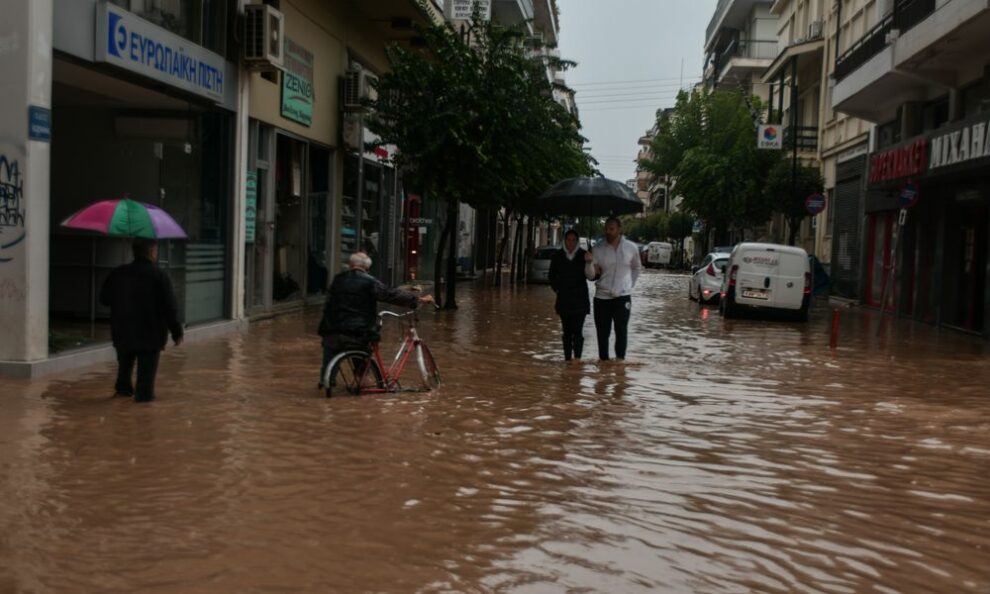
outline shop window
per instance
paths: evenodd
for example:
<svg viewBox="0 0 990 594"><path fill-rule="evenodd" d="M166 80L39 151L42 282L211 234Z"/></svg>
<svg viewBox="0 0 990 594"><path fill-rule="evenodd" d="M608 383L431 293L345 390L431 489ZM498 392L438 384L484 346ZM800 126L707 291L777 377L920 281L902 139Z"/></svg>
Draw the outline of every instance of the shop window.
<svg viewBox="0 0 990 594"><path fill-rule="evenodd" d="M342 212L341 217L341 259L345 263L349 255L357 251L358 229L358 215L359 211L358 200L359 163L357 155L347 154L344 159Z"/></svg>
<svg viewBox="0 0 990 594"><path fill-rule="evenodd" d="M173 33L203 46L221 55L226 55L227 20L228 8L226 0L111 0L112 4L119 6Z"/></svg>
<svg viewBox="0 0 990 594"><path fill-rule="evenodd" d="M900 117L890 122L880 125L877 129L878 149L882 149L896 144L901 141L901 133Z"/></svg>

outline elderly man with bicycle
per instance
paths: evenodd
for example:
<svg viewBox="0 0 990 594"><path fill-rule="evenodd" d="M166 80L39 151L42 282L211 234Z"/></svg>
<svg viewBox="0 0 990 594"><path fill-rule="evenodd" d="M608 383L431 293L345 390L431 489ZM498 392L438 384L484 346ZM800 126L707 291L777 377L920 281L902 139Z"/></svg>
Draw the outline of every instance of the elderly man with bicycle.
<svg viewBox="0 0 990 594"><path fill-rule="evenodd" d="M380 339L377 306L379 301L414 309L420 304L434 303L432 295L419 296L412 292L388 287L369 273L372 263L371 259L365 252L356 252L349 257L349 269L336 275L329 288L319 328L323 346L323 361L320 378L320 387L329 390L331 386L324 385L328 366L336 355L350 351L362 351L368 353Z"/></svg>

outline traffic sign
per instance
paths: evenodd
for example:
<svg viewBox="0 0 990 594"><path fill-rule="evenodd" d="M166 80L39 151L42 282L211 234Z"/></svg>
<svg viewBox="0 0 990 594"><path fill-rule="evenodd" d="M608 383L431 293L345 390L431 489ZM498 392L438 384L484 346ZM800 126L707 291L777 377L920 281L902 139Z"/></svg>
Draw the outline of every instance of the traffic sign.
<svg viewBox="0 0 990 594"><path fill-rule="evenodd" d="M806 198L805 203L806 209L809 214L813 216L818 214L824 210L826 206L826 197L821 193L817 193L812 194Z"/></svg>
<svg viewBox="0 0 990 594"><path fill-rule="evenodd" d="M902 208L908 208L916 204L920 197L920 193L917 185L913 182L907 182L901 189L899 196L899 203Z"/></svg>

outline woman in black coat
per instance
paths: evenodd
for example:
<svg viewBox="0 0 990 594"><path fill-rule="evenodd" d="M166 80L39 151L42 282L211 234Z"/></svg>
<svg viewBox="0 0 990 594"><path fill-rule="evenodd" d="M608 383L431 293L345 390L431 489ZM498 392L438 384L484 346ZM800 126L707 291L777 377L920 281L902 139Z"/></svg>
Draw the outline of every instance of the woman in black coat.
<svg viewBox="0 0 990 594"><path fill-rule="evenodd" d="M585 251L578 246L578 233L572 229L567 231L564 238L564 247L552 256L549 274L549 281L556 294L555 312L560 316L563 333L563 343L565 360L580 359L582 355L583 343L583 327L585 318L590 312L589 294L585 272Z"/></svg>

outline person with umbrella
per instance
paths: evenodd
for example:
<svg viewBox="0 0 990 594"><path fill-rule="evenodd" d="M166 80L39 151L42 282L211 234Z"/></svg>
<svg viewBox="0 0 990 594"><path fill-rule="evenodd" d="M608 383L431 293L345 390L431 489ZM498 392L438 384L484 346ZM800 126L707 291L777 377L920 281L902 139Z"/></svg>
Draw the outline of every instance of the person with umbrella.
<svg viewBox="0 0 990 594"><path fill-rule="evenodd" d="M103 284L99 298L101 304L110 308L112 341L117 354L118 370L115 388L115 396L133 396L136 402L149 402L155 399L154 387L160 354L167 344L169 333L176 347L183 342L183 328L179 322L176 298L168 275L157 266L159 238L185 238L186 234L172 218L159 208L127 199L98 202L76 213L61 224L66 227L100 232L112 236L132 237L133 262L115 268ZM131 382L136 362L137 384Z"/></svg>
<svg viewBox="0 0 990 594"><path fill-rule="evenodd" d="M583 330L585 318L590 312L589 294L585 272L585 257L586 251L578 246L579 238L578 234L573 228L564 234L564 248L556 251L550 260L549 279L551 287L556 294L555 310L561 320L564 355L565 360L581 359L584 341Z"/></svg>
<svg viewBox="0 0 990 594"><path fill-rule="evenodd" d="M639 252L636 245L621 235L621 223L617 217L608 217L605 226L605 241L596 245L592 252L585 254L586 267L585 272L587 279L596 281L596 289L594 301L594 315L600 360L609 360L609 341L613 325L615 330L615 354L617 359L625 359L627 344L627 328L631 313L631 294L641 270L641 262Z"/></svg>

